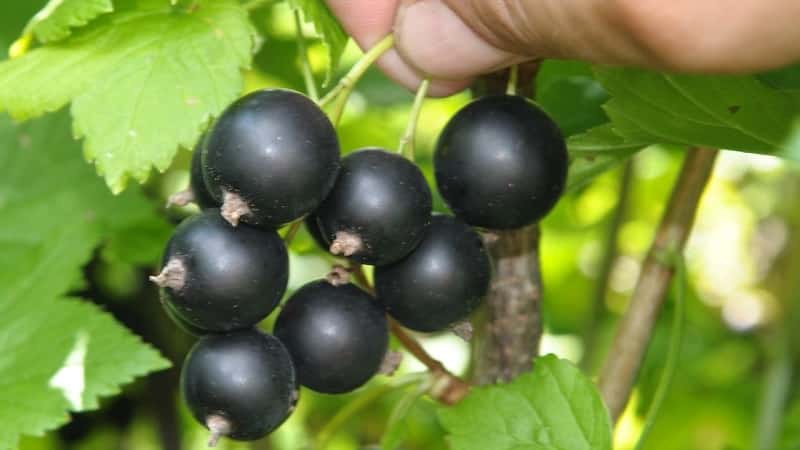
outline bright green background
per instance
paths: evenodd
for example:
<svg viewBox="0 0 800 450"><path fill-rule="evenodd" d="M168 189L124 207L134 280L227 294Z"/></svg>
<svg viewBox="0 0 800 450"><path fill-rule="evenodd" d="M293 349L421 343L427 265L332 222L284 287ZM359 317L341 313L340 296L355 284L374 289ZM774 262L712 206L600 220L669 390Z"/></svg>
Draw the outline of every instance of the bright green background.
<svg viewBox="0 0 800 450"><path fill-rule="evenodd" d="M49 44L0 67L0 109L20 118L45 115L16 126L7 115L0 116L0 406L0 447L13 444L17 431L36 434L68 421L69 399L43 387L72 351L86 346L87 386L79 400L84 410L122 386L122 394L102 400L100 411L72 414L70 425L40 437L22 437L19 449L154 449L176 439L185 448L200 448L206 432L189 418L175 394L179 363L193 340L176 329L159 310L155 290L144 280L153 271L170 227L193 210L163 210L166 196L186 186L189 149L205 123L241 92L264 87L304 89L298 66L292 16L286 3L265 7L250 15L233 0L203 1L193 15L178 15L162 0L115 1L93 0L65 0L53 15L31 27L34 38ZM697 144L784 156L789 160L724 151L705 196L687 253L690 288L686 337L675 381L646 448L716 450L755 448L760 422L780 425L779 450L800 448L800 402L795 402L797 280L800 215L795 204L800 185L795 163L800 151L796 130L798 71L793 68L756 77L671 76L624 69L592 69L580 63L547 62L538 77L536 100L558 121L570 141L573 158L569 192L543 224L545 351L580 363L585 349L584 333L591 323L598 327L587 366L592 376L607 349L614 323L622 313L683 155L684 145ZM501 392L475 397L457 412L437 414L437 406L425 398L408 404L408 389L387 389L384 376L354 394L332 397L303 392L301 404L289 422L270 438L252 445L223 442L222 448L305 449L341 408L378 390L387 393L339 429L327 448L338 450L377 448L391 421L391 439L406 449L445 449L445 424L457 448L470 448L468 415L481 424L480 411L497 398L531 397L503 416L504 402L486 414L487 432L497 432L516 411L558 402L541 392L536 372ZM358 86L338 131L345 152L364 146L395 147L406 124L412 96L372 70ZM670 301L657 328L632 405L617 430L615 449L632 449L664 362L673 305ZM418 162L430 177L430 151L439 130L468 99L467 94L424 103L417 140ZM591 315L604 240L623 187L629 195L602 315ZM293 245L291 288L323 275L330 262L302 231ZM0 6L0 44L6 49L44 2L6 2ZM468 348L453 336L421 337L432 353L458 373L468 373ZM328 22L325 29L332 46L309 42L317 82L327 79L327 62L341 50L344 39ZM120 323L159 350L174 367L126 384L135 377L167 364ZM326 17L315 1L294 1L318 22ZM630 183L622 186L622 160L643 146L650 146L630 160ZM547 360L581 387L584 379L553 360ZM350 43L340 65L348 68L359 55ZM109 187L125 193L115 197L83 157L94 161ZM389 417L398 404L410 406L401 421ZM254 32L266 38L251 61ZM420 371L409 356L400 372ZM507 446L500 437L492 442L499 448L541 448ZM573 406L593 395L574 396Z"/></svg>

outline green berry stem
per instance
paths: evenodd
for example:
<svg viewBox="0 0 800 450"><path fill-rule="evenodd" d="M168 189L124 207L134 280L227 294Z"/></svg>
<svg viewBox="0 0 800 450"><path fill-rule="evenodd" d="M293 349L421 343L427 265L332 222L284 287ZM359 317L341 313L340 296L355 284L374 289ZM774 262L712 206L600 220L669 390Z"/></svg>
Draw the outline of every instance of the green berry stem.
<svg viewBox="0 0 800 450"><path fill-rule="evenodd" d="M318 102L319 98L319 94L310 63L306 46L306 39L303 32L301 17L299 9L294 9L294 17L296 32L296 37L301 69L306 89L306 92L313 101Z"/></svg>
<svg viewBox="0 0 800 450"><path fill-rule="evenodd" d="M338 123L351 93L355 85L374 62L394 45L394 38L392 34L389 34L367 51L356 63L345 76L341 78L337 85L322 98L319 103L320 107L324 107L330 105L332 109L330 115L331 120L335 127Z"/></svg>
<svg viewBox="0 0 800 450"><path fill-rule="evenodd" d="M509 68L509 77L506 92L507 95L517 95L517 87L519 76L519 66L515 64Z"/></svg>
<svg viewBox="0 0 800 450"><path fill-rule="evenodd" d="M397 151L401 155L413 162L415 158L415 141L417 126L423 102L427 94L430 83L430 78L426 76L421 82L417 90L415 97L409 116L408 122L404 132L400 140Z"/></svg>
<svg viewBox="0 0 800 450"><path fill-rule="evenodd" d="M686 275L685 262L681 254L677 253L674 257L674 265L676 269L676 292L674 297L675 307L670 339L665 365L639 437L635 450L641 450L645 448L645 443L654 425L659 412L669 390L676 371L683 340L685 325L685 305Z"/></svg>
<svg viewBox="0 0 800 450"><path fill-rule="evenodd" d="M283 237L284 242L287 247L290 245L303 223L304 217L295 221L288 225L287 230Z"/></svg>

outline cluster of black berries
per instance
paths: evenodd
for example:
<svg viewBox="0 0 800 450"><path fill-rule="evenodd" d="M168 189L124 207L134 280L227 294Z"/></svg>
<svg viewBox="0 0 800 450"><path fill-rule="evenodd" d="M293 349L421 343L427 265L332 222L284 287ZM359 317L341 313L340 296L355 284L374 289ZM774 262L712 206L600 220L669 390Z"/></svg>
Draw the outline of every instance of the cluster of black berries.
<svg viewBox="0 0 800 450"><path fill-rule="evenodd" d="M191 168L191 192L203 211L180 224L167 245L160 274L151 278L162 288L162 303L169 316L187 331L201 337L184 362L181 378L182 393L195 418L212 430L212 443L221 436L247 441L267 435L288 417L298 398L298 384L323 393L344 393L361 386L379 371L388 347L387 313L409 329L428 332L445 329L465 320L487 293L491 275L490 262L481 239L472 226L491 229L518 228L539 220L554 206L564 187L567 159L563 138L551 120L527 100L512 96L485 97L470 104L453 117L438 141L435 156L436 181L440 192L456 216L432 215L432 194L418 167L398 154L375 148L358 150L341 159L335 129L317 105L301 94L285 90L264 90L247 95L229 106L196 147ZM374 265L375 298L337 273L301 287L282 305L272 336L254 328L277 307L286 289L288 276L287 249L275 229L304 217L309 231L322 247L355 263Z"/></svg>

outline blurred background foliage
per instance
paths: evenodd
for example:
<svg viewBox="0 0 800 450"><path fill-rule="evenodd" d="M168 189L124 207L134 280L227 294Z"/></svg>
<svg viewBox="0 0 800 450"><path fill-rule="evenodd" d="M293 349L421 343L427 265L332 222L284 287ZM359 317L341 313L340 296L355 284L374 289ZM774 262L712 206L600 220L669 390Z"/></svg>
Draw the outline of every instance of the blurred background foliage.
<svg viewBox="0 0 800 450"><path fill-rule="evenodd" d="M687 252L690 288L687 330L676 377L649 441L648 449L722 450L755 448L763 434L781 430L779 450L800 449L800 401L796 397L798 290L800 242L800 211L792 201L800 194L798 169L776 158L724 152L704 197ZM555 211L544 220L542 246L545 332L542 353L554 353L579 363L594 375L605 354L616 321L623 312L680 165L684 148L651 147L565 196ZM101 305L175 363L174 367L126 386L121 395L106 400L99 411L73 414L70 424L41 438L23 437L19 450L203 448L207 432L192 420L180 402L176 391L180 362L194 340L177 329L159 309L156 290L145 280L157 263L154 251L142 251L140 258L114 258L114 241L101 248L84 272L89 283L76 293ZM394 407L407 392L391 386L391 378L378 377L366 387L349 395L329 396L303 391L300 406L289 421L268 439L252 444L223 441L221 449L301 450L327 439L327 450L376 449ZM406 123L412 96L372 69L357 87L338 131L344 152L367 146L395 148ZM600 106L607 96L586 65L572 62L546 62L537 81L537 101L556 118L568 136L606 121ZM282 86L303 91L291 12L284 3L260 10L253 20L267 37L245 77L247 90ZM646 359L634 399L616 431L616 449L625 450L633 447L664 362L672 311L669 300ZM467 93L444 99L429 100L424 104L417 139L417 160L431 181L431 150L439 131L451 115L470 99ZM446 449L432 403L424 398L416 402L401 427L405 434L401 449ZM325 273L332 260L316 248L305 230L292 243L290 290ZM187 187L190 152L182 151L169 172L152 177L144 189L154 204L162 205L168 195ZM469 372L469 346L451 335L419 336L430 351L456 373ZM0 16L1 43L5 49L42 2L11 2ZM325 48L312 40L309 51L318 82L324 78ZM144 249L162 247L165 233L155 230L126 245ZM340 65L347 69L361 53L350 42ZM195 211L187 208L162 212L174 224ZM398 376L423 370L407 355ZM345 418L342 413L363 402L364 408ZM444 204L437 197L436 210L444 211ZM609 248L609 234L618 236Z"/></svg>

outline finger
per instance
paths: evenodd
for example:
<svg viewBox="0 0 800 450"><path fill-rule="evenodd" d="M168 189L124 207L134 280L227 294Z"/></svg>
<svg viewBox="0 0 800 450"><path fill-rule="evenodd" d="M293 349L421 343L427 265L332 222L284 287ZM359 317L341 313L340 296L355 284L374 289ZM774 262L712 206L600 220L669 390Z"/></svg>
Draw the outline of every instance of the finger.
<svg viewBox="0 0 800 450"><path fill-rule="evenodd" d="M400 6L394 27L397 49L405 61L414 67L417 71L431 75L435 79L466 79L523 61L527 58L514 55L491 45L468 26L442 0L424 0L414 1L404 0Z"/></svg>
<svg viewBox="0 0 800 450"><path fill-rule="evenodd" d="M340 21L347 33L352 36L362 49L370 47L391 32L393 23L399 0L327 0L327 4Z"/></svg>
<svg viewBox="0 0 800 450"><path fill-rule="evenodd" d="M332 11L339 19L346 31L363 50L367 50L373 46L392 31L395 15L399 0L328 0L327 2ZM395 49L390 49L377 61L377 65L394 81L410 90L415 90L423 78L422 74L402 59ZM444 81L432 80L428 93L432 97L450 95L460 91L469 86L471 80L448 80Z"/></svg>

